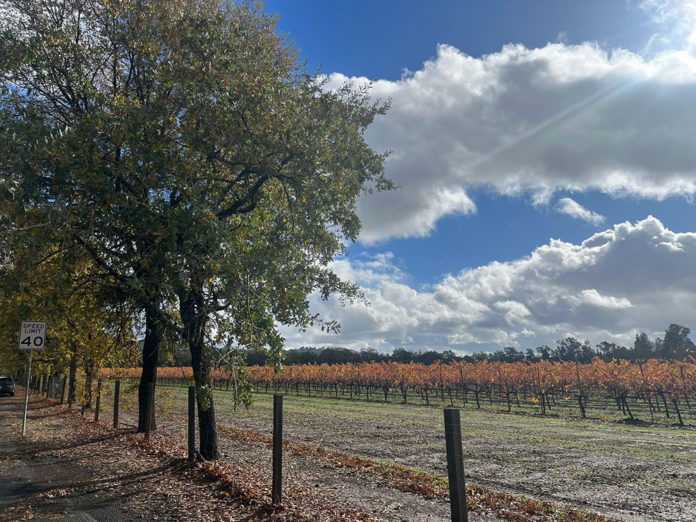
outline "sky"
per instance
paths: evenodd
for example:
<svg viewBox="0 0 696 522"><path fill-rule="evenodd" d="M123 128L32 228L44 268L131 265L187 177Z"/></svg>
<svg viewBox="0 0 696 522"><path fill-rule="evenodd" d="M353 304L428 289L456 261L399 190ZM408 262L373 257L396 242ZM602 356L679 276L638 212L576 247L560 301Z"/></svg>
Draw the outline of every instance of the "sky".
<svg viewBox="0 0 696 522"><path fill-rule="evenodd" d="M327 334L318 329L282 329L288 347L329 345L390 351L400 346L412 350L453 350L461 354L512 346L523 349L549 345L568 335L596 344L606 340L630 346L638 332L660 336L671 322L696 329L696 101L696 0L530 1L384 0L380 1L268 0L265 10L279 14L277 29L298 49L307 69L325 75L328 89L369 84L371 98L390 101L390 110L366 130L365 139L376 151L390 151L385 173L400 186L399 190L364 196L358 204L363 230L347 255L333 262L336 273L361 285L368 302L347 304L311 297L313 310L343 325L340 334Z"/></svg>

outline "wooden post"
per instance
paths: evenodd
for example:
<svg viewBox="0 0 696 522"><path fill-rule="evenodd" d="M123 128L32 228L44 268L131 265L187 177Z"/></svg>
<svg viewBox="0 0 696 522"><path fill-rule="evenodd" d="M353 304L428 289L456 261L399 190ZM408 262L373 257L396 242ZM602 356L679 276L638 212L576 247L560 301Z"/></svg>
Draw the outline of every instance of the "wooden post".
<svg viewBox="0 0 696 522"><path fill-rule="evenodd" d="M465 478L463 466L460 415L460 410L455 408L444 408L444 415L445 433L448 469L449 487L451 511L451 520L454 522L468 522L468 517L466 501Z"/></svg>
<svg viewBox="0 0 696 522"><path fill-rule="evenodd" d="M195 458L195 411L196 407L195 386L189 386L188 389L188 457L189 461L193 461Z"/></svg>
<svg viewBox="0 0 696 522"><path fill-rule="evenodd" d="M119 409L120 387L120 380L115 380L114 400L113 423L113 429L117 429L118 425L119 413Z"/></svg>
<svg viewBox="0 0 696 522"><path fill-rule="evenodd" d="M95 419L94 417L95 422L99 422L100 404L102 386L102 382L101 378L98 379L97 388L96 404L95 409Z"/></svg>
<svg viewBox="0 0 696 522"><path fill-rule="evenodd" d="M272 500L273 504L280 504L282 493L282 424L283 396L280 394L274 394L273 417L273 434L272 465L273 469L272 490Z"/></svg>

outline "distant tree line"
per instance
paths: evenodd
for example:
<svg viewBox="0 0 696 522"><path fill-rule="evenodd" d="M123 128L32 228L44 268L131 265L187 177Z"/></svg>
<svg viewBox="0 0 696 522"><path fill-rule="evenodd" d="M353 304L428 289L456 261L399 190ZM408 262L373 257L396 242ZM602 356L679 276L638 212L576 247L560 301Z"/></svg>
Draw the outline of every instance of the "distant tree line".
<svg viewBox="0 0 696 522"><path fill-rule="evenodd" d="M340 347L304 347L284 351L283 365L379 362L419 363L430 364L438 360L443 362L460 361L474 362L484 360L506 362L516 362L523 361L536 362L541 360L589 362L596 356L604 360L620 359L631 360L643 360L652 358L681 360L689 356L696 356L696 346L689 337L690 328L675 324L670 324L663 337L657 337L654 341L644 332L637 334L632 346L628 347L605 341L600 342L593 347L588 339L583 342L571 336L558 340L554 348L544 345L538 347L519 350L513 347L505 347L494 352L480 352L470 355L459 356L451 350L440 352L433 350L412 351L404 348L397 348L390 354L377 352L374 348L366 347L358 351ZM265 365L266 353L261 350L248 350L246 356L247 365Z"/></svg>

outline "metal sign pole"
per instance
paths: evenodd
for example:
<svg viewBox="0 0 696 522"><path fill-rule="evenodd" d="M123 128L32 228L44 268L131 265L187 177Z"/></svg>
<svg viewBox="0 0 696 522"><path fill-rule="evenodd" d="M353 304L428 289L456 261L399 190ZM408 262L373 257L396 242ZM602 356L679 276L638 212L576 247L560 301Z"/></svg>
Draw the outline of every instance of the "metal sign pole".
<svg viewBox="0 0 696 522"><path fill-rule="evenodd" d="M29 357L28 362L27 377L25 389L25 394L24 409L21 435L25 437L28 405L28 400L30 380L31 368L33 350L29 350Z"/></svg>
<svg viewBox="0 0 696 522"><path fill-rule="evenodd" d="M22 321L20 331L18 348L21 350L29 350L29 355L27 373L27 378L25 390L25 401L22 425L22 430L21 435L24 436L26 432L26 425L28 405L28 399L30 383L32 356L34 350L42 350L45 346L46 323L42 321Z"/></svg>

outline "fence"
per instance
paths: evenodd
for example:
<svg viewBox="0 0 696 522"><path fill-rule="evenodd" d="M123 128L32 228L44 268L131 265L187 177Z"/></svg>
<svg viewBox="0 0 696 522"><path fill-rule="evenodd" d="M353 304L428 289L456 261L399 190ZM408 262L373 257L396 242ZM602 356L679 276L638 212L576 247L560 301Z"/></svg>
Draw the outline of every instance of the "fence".
<svg viewBox="0 0 696 522"><path fill-rule="evenodd" d="M84 408L84 403L80 409L86 417L92 415L95 421L103 420L117 428L135 428L137 423L137 396L136 383L105 380L97 379L92 411ZM158 421L159 428L174 439L179 439L185 428L187 443L187 455L189 460L194 460L197 453L195 449L196 434L195 425L195 414L196 408L194 387L190 386L187 390L186 399L186 419L181 414L181 394L169 394L166 388L156 394L160 412L164 414L162 419ZM272 435L270 443L272 457L269 468L271 472L270 483L271 500L274 505L281 505L283 501L282 495L283 487L283 396L277 393L273 398L273 417L267 421L272 425ZM453 430L450 419L446 429L448 457L447 464L455 470L450 476L453 488L452 520L466 520L466 503L464 492L461 440L451 439L455 432L461 433L458 423ZM65 394L66 378L50 377L39 377L31 383L33 390L58 401ZM147 430L144 437L149 438L150 434ZM171 413L164 413L165 406ZM448 415L459 410L447 411ZM110 419L109 411L114 411Z"/></svg>

